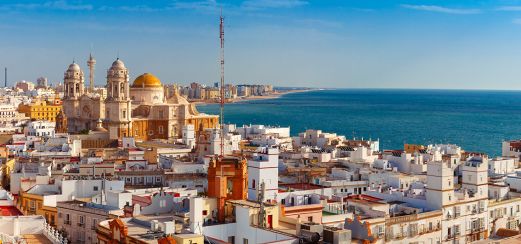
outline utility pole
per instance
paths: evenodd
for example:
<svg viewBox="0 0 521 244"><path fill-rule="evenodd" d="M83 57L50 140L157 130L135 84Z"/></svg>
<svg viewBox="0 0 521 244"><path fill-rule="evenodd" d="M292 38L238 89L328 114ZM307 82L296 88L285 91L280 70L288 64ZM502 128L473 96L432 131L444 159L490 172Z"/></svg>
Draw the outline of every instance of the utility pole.
<svg viewBox="0 0 521 244"><path fill-rule="evenodd" d="M222 15L222 10L221 8L220 25L220 87L220 97L221 95L220 104L220 158L224 157L224 124L223 126L224 120L224 102L225 104L224 91L224 18Z"/></svg>

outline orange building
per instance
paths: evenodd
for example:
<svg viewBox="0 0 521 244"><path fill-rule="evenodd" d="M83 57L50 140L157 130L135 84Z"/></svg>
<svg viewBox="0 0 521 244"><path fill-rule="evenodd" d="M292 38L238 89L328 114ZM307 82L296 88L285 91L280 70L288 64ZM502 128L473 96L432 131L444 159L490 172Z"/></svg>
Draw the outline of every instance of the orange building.
<svg viewBox="0 0 521 244"><path fill-rule="evenodd" d="M213 197L217 199L218 219L220 222L224 222L225 218L225 204L227 200L245 200L247 197L247 180L248 176L247 171L247 160L241 157L233 157L229 156L229 157L220 158L216 160L214 159L210 162L208 170L208 196Z"/></svg>
<svg viewBox="0 0 521 244"><path fill-rule="evenodd" d="M421 150L424 150L426 147L422 145L414 144L404 144L404 151L407 153L411 153L411 154Z"/></svg>

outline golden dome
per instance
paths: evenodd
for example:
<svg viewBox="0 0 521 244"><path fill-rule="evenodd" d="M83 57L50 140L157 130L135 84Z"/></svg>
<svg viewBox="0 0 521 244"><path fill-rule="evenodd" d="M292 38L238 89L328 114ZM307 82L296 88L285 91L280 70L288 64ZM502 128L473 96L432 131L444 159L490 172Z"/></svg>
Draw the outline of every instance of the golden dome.
<svg viewBox="0 0 521 244"><path fill-rule="evenodd" d="M144 73L135 79L132 86L134 88L141 88L158 87L162 87L161 81L155 76L149 73Z"/></svg>

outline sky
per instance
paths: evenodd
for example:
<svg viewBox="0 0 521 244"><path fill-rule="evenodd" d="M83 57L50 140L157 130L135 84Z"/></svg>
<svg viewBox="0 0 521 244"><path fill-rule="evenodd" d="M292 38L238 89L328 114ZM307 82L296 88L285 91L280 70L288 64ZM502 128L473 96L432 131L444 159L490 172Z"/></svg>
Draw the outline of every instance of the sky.
<svg viewBox="0 0 521 244"><path fill-rule="evenodd" d="M225 30L226 82L236 84L273 84L277 86L289 86L339 88L408 88L521 90L521 0L400 1L388 0L255 0L229 1L205 0L186 1L166 0L121 0L103 1L67 0L22 0L18 1L0 0L0 67L8 67L9 84L22 80L34 81L41 76L47 77L52 83L63 82L63 73L73 61L79 63L87 76L87 59L90 52L97 60L95 79L97 85L104 85L106 72L112 62L118 57L125 62L133 79L145 72L153 73L165 83L189 84L194 81L211 84L219 79L219 17L221 10L225 18Z"/></svg>

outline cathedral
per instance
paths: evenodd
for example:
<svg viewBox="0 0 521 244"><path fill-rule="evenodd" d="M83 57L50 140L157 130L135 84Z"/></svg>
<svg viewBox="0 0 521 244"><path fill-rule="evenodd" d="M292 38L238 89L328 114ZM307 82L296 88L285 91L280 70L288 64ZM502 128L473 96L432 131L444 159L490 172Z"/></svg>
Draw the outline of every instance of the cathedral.
<svg viewBox="0 0 521 244"><path fill-rule="evenodd" d="M70 133L80 133L92 130L108 132L110 139L118 139L122 137L132 136L139 140L182 138L182 128L186 125L193 125L196 132L209 128L218 128L218 116L199 113L194 106L176 92L170 97L166 97L164 87L159 79L150 73L146 73L137 77L131 85L129 81L129 72L124 63L119 58L113 62L107 73L107 95L105 99L99 94L94 92L93 77L95 60L91 55L88 62L90 73L90 80L89 89L85 89L84 74L79 65L73 62L64 73L64 84L63 113L58 116L57 130L66 131Z"/></svg>

